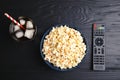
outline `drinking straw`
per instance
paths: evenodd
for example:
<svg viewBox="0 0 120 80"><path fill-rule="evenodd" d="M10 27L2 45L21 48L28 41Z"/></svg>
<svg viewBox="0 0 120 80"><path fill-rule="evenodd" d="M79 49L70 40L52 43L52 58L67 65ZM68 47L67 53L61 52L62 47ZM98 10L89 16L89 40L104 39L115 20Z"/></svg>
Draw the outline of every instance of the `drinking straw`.
<svg viewBox="0 0 120 80"><path fill-rule="evenodd" d="M4 15L14 23L18 25L20 28L25 30L25 28L18 22L7 13L4 13Z"/></svg>

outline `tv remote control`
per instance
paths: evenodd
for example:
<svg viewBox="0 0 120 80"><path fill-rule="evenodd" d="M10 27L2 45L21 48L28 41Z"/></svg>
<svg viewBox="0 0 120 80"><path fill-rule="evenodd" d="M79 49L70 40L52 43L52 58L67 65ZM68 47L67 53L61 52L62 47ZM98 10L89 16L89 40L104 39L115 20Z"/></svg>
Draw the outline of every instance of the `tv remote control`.
<svg viewBox="0 0 120 80"><path fill-rule="evenodd" d="M93 24L93 70L105 70L105 26L102 24Z"/></svg>

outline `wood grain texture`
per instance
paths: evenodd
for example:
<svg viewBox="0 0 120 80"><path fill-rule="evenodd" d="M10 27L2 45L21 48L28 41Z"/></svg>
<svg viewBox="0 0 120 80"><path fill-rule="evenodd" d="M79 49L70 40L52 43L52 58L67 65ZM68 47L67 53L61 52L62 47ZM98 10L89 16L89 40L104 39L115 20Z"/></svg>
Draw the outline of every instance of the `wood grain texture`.
<svg viewBox="0 0 120 80"><path fill-rule="evenodd" d="M0 40L0 59L1 67L0 72L2 72L2 79L0 80L6 80L10 79L15 80L27 80L25 79L34 80L89 80L87 79L94 80L120 80L120 75L119 77L120 71L120 21L120 0L29 0L31 1L25 0L11 0L7 1L3 0L5 1L0 1L0 8L3 11L10 13L13 17L17 19L17 17L22 15L25 16L32 18L38 28L38 32L36 37L34 41L28 42L18 43L13 40L12 39L9 34L9 28L8 28L10 21L3 16L4 15L0 13L0 36L3 36ZM40 55L39 46L40 41L44 33L49 27L58 25L60 24L66 24L72 26L77 29L83 34L86 39L87 47L87 53L84 59L81 63L76 69L66 72L61 72L55 71L51 69L45 64ZM106 71L100 72L96 71L92 71L92 55L91 50L92 30L92 23L102 23L106 25L106 67L107 67Z"/></svg>

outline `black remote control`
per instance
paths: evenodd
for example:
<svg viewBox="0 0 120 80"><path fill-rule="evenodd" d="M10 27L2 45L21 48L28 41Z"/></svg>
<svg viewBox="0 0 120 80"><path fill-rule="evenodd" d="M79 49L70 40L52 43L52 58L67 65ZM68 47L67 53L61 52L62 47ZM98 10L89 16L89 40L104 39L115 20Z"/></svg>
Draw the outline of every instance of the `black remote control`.
<svg viewBox="0 0 120 80"><path fill-rule="evenodd" d="M93 24L93 70L105 70L105 26L102 24Z"/></svg>

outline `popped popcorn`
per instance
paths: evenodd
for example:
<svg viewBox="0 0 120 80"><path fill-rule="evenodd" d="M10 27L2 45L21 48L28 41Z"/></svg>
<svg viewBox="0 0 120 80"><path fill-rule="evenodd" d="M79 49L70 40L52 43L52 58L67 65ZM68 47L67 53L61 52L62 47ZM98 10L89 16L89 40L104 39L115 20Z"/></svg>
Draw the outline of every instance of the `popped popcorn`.
<svg viewBox="0 0 120 80"><path fill-rule="evenodd" d="M54 27L53 28L50 32L45 38L43 45L43 47L42 51L45 56L45 58L44 59L48 61L54 65L55 66L60 68L61 69L66 69L74 67L78 65L81 61L85 55L86 47L85 43L83 41L83 37L82 37L80 32L72 28L69 28L69 27L65 25L66 26Z"/></svg>

